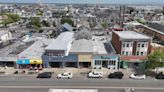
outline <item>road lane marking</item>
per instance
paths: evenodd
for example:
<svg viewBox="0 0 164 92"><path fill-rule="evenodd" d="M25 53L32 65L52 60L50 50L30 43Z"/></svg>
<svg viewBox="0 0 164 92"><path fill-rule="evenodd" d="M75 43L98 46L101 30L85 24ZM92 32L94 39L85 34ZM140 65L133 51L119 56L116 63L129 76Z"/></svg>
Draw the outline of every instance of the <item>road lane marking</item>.
<svg viewBox="0 0 164 92"><path fill-rule="evenodd" d="M164 87L127 87L129 86L121 87L116 87L112 86L114 87L109 86L111 87L105 86L0 86L0 88L72 88L70 89L75 88L85 88L83 89L90 88L103 89L123 89L127 88L140 89L146 89L144 90L149 89L155 90L156 89L160 90L164 90Z"/></svg>

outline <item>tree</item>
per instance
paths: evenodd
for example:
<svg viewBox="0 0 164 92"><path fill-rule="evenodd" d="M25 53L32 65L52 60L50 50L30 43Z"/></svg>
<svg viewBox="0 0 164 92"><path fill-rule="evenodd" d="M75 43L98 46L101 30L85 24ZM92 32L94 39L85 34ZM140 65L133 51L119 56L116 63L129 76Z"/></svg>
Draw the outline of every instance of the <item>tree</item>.
<svg viewBox="0 0 164 92"><path fill-rule="evenodd" d="M61 24L67 23L71 25L72 26L74 26L74 22L69 18L62 18L61 20Z"/></svg>
<svg viewBox="0 0 164 92"><path fill-rule="evenodd" d="M20 20L21 19L19 15L10 13L2 13L1 15L0 13L1 16L6 17L2 22L2 24L6 27L8 24L16 22Z"/></svg>
<svg viewBox="0 0 164 92"><path fill-rule="evenodd" d="M157 67L164 67L164 52L160 51L155 51L155 52L149 55L148 57L148 61L146 67L148 69L155 69Z"/></svg>
<svg viewBox="0 0 164 92"><path fill-rule="evenodd" d="M108 25L108 23L107 22L103 22L101 25L106 29Z"/></svg>
<svg viewBox="0 0 164 92"><path fill-rule="evenodd" d="M34 28L39 29L41 27L41 23L39 18L37 17L33 17L32 19L31 17L31 22L29 24L33 26Z"/></svg>
<svg viewBox="0 0 164 92"><path fill-rule="evenodd" d="M50 27L50 23L44 20L42 21L42 25L47 26L45 27Z"/></svg>

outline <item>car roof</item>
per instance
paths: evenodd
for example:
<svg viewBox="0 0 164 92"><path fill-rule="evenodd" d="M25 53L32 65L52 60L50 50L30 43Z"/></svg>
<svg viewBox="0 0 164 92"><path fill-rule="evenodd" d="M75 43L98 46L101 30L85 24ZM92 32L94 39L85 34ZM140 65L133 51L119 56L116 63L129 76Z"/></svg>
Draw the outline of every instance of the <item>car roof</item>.
<svg viewBox="0 0 164 92"><path fill-rule="evenodd" d="M142 76L146 74L144 74L135 74L133 75Z"/></svg>
<svg viewBox="0 0 164 92"><path fill-rule="evenodd" d="M69 72L63 72L65 73L61 73L64 74L72 74Z"/></svg>
<svg viewBox="0 0 164 92"><path fill-rule="evenodd" d="M93 71L91 72L98 73L102 73L102 71Z"/></svg>

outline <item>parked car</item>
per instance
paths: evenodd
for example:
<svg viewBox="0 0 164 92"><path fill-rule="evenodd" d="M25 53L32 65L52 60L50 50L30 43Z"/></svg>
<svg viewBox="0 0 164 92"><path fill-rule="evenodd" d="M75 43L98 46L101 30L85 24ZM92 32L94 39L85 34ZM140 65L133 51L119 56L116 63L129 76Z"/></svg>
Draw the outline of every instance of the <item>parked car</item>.
<svg viewBox="0 0 164 92"><path fill-rule="evenodd" d="M91 78L102 78L103 77L103 73L98 71L92 71L94 72L89 72L88 77Z"/></svg>
<svg viewBox="0 0 164 92"><path fill-rule="evenodd" d="M157 79L164 79L164 75L162 72L158 74L154 77Z"/></svg>
<svg viewBox="0 0 164 92"><path fill-rule="evenodd" d="M60 78L65 79L65 78L69 79L73 78L73 74L71 73L66 72L64 73L58 74L57 78L62 79Z"/></svg>
<svg viewBox="0 0 164 92"><path fill-rule="evenodd" d="M122 79L124 75L122 72L113 72L115 73L110 73L108 76L108 78L111 78Z"/></svg>
<svg viewBox="0 0 164 92"><path fill-rule="evenodd" d="M52 73L50 72L44 72L39 74L38 73L37 78L51 78L52 77Z"/></svg>
<svg viewBox="0 0 164 92"><path fill-rule="evenodd" d="M146 79L146 75L144 74L131 74L129 77L132 79Z"/></svg>

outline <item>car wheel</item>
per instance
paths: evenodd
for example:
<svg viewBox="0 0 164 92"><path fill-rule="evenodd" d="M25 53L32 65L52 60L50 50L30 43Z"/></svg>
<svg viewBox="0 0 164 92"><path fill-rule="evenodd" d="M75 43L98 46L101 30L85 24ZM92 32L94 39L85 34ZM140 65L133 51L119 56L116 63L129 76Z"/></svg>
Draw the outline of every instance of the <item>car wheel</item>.
<svg viewBox="0 0 164 92"><path fill-rule="evenodd" d="M67 78L70 79L70 77Z"/></svg>

